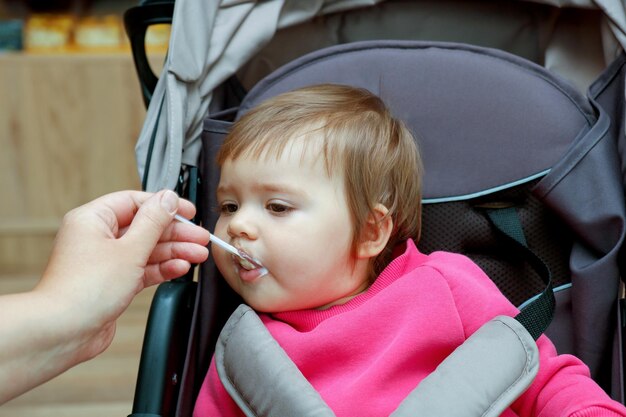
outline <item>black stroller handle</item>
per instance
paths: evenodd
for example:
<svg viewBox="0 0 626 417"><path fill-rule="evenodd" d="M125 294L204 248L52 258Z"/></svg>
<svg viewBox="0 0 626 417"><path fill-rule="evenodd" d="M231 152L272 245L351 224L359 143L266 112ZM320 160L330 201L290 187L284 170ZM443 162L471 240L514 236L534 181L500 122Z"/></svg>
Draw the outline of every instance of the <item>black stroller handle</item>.
<svg viewBox="0 0 626 417"><path fill-rule="evenodd" d="M174 8L174 0L161 0L151 1L147 0L140 3L140 5L129 9L124 13L124 21L125 29L131 45L134 62L140 83L140 87L146 108L151 99L159 79L152 69L148 61L145 46L145 37L148 27L155 24L171 24Z"/></svg>

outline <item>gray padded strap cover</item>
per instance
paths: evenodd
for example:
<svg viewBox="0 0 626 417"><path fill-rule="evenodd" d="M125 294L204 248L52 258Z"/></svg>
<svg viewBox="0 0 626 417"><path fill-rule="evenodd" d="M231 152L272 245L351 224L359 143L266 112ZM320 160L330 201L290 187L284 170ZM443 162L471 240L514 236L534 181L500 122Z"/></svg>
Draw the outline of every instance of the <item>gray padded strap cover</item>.
<svg viewBox="0 0 626 417"><path fill-rule="evenodd" d="M409 395L391 416L396 417L421 416L466 416L497 417L530 386L539 369L539 354L535 341L521 324L513 318L505 316L498 316L481 327L439 365L436 370L423 380Z"/></svg>
<svg viewBox="0 0 626 417"><path fill-rule="evenodd" d="M254 311L246 305L241 305L231 316L221 332L215 351L215 360L218 374L225 388L247 417L267 416L284 417L288 416L311 417L334 417L334 414L270 334Z"/></svg>
<svg viewBox="0 0 626 417"><path fill-rule="evenodd" d="M500 316L487 323L458 348L402 402L392 417L422 416L474 416L495 417L500 415L532 382L538 370L538 351L535 342L521 324L511 317ZM225 388L247 417L276 416L326 417L334 414L269 333L257 315L250 307L242 305L233 314L225 326L217 343L215 355L218 374Z"/></svg>

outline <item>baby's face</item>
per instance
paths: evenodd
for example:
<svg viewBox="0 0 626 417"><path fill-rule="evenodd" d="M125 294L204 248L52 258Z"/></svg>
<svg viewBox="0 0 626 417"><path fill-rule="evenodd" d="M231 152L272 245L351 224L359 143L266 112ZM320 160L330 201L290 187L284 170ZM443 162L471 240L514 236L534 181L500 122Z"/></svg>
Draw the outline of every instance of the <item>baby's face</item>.
<svg viewBox="0 0 626 417"><path fill-rule="evenodd" d="M279 159L269 158L239 157L236 161L228 160L223 164L217 195L220 212L215 234L260 261L270 272L262 276L258 270L245 270L233 256L213 245L212 252L218 268L229 284L247 303L258 311L275 312L314 308L324 308L344 302L367 288L367 260L355 259L351 250L352 238L351 220L345 197L343 178L338 175L328 178L319 149L310 146L303 158L301 145L295 142L292 147L288 147Z"/></svg>

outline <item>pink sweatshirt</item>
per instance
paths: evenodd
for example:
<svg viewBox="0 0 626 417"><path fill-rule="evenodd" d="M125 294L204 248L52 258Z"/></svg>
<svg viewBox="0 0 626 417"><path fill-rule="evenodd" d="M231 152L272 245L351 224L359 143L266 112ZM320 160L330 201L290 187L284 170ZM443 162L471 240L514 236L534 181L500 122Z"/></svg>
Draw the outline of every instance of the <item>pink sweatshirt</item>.
<svg viewBox="0 0 626 417"><path fill-rule="evenodd" d="M464 256L441 252L425 255L418 251L413 242L408 241L405 252L392 261L368 290L346 303L323 311L307 310L260 316L270 332L338 417L389 416L402 400L458 346L483 324L498 315L516 315L517 311L478 266ZM588 369L581 361L570 355L557 356L554 345L543 335L538 341L540 356L540 371L533 384L502 416L574 417L626 416L626 408L609 398L589 376ZM213 360L196 402L194 417L244 416L220 383Z"/></svg>

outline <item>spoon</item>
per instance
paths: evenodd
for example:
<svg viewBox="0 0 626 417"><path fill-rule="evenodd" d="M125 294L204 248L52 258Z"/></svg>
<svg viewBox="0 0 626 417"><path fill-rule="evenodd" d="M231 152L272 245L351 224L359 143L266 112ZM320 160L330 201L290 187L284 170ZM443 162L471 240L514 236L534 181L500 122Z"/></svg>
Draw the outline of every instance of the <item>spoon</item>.
<svg viewBox="0 0 626 417"><path fill-rule="evenodd" d="M260 268L265 269L261 263L257 260L253 258L244 251L236 248L214 235L215 234L210 233L210 241L228 252L251 264L255 268ZM196 224L178 214L173 217L180 222L192 225L196 225Z"/></svg>

